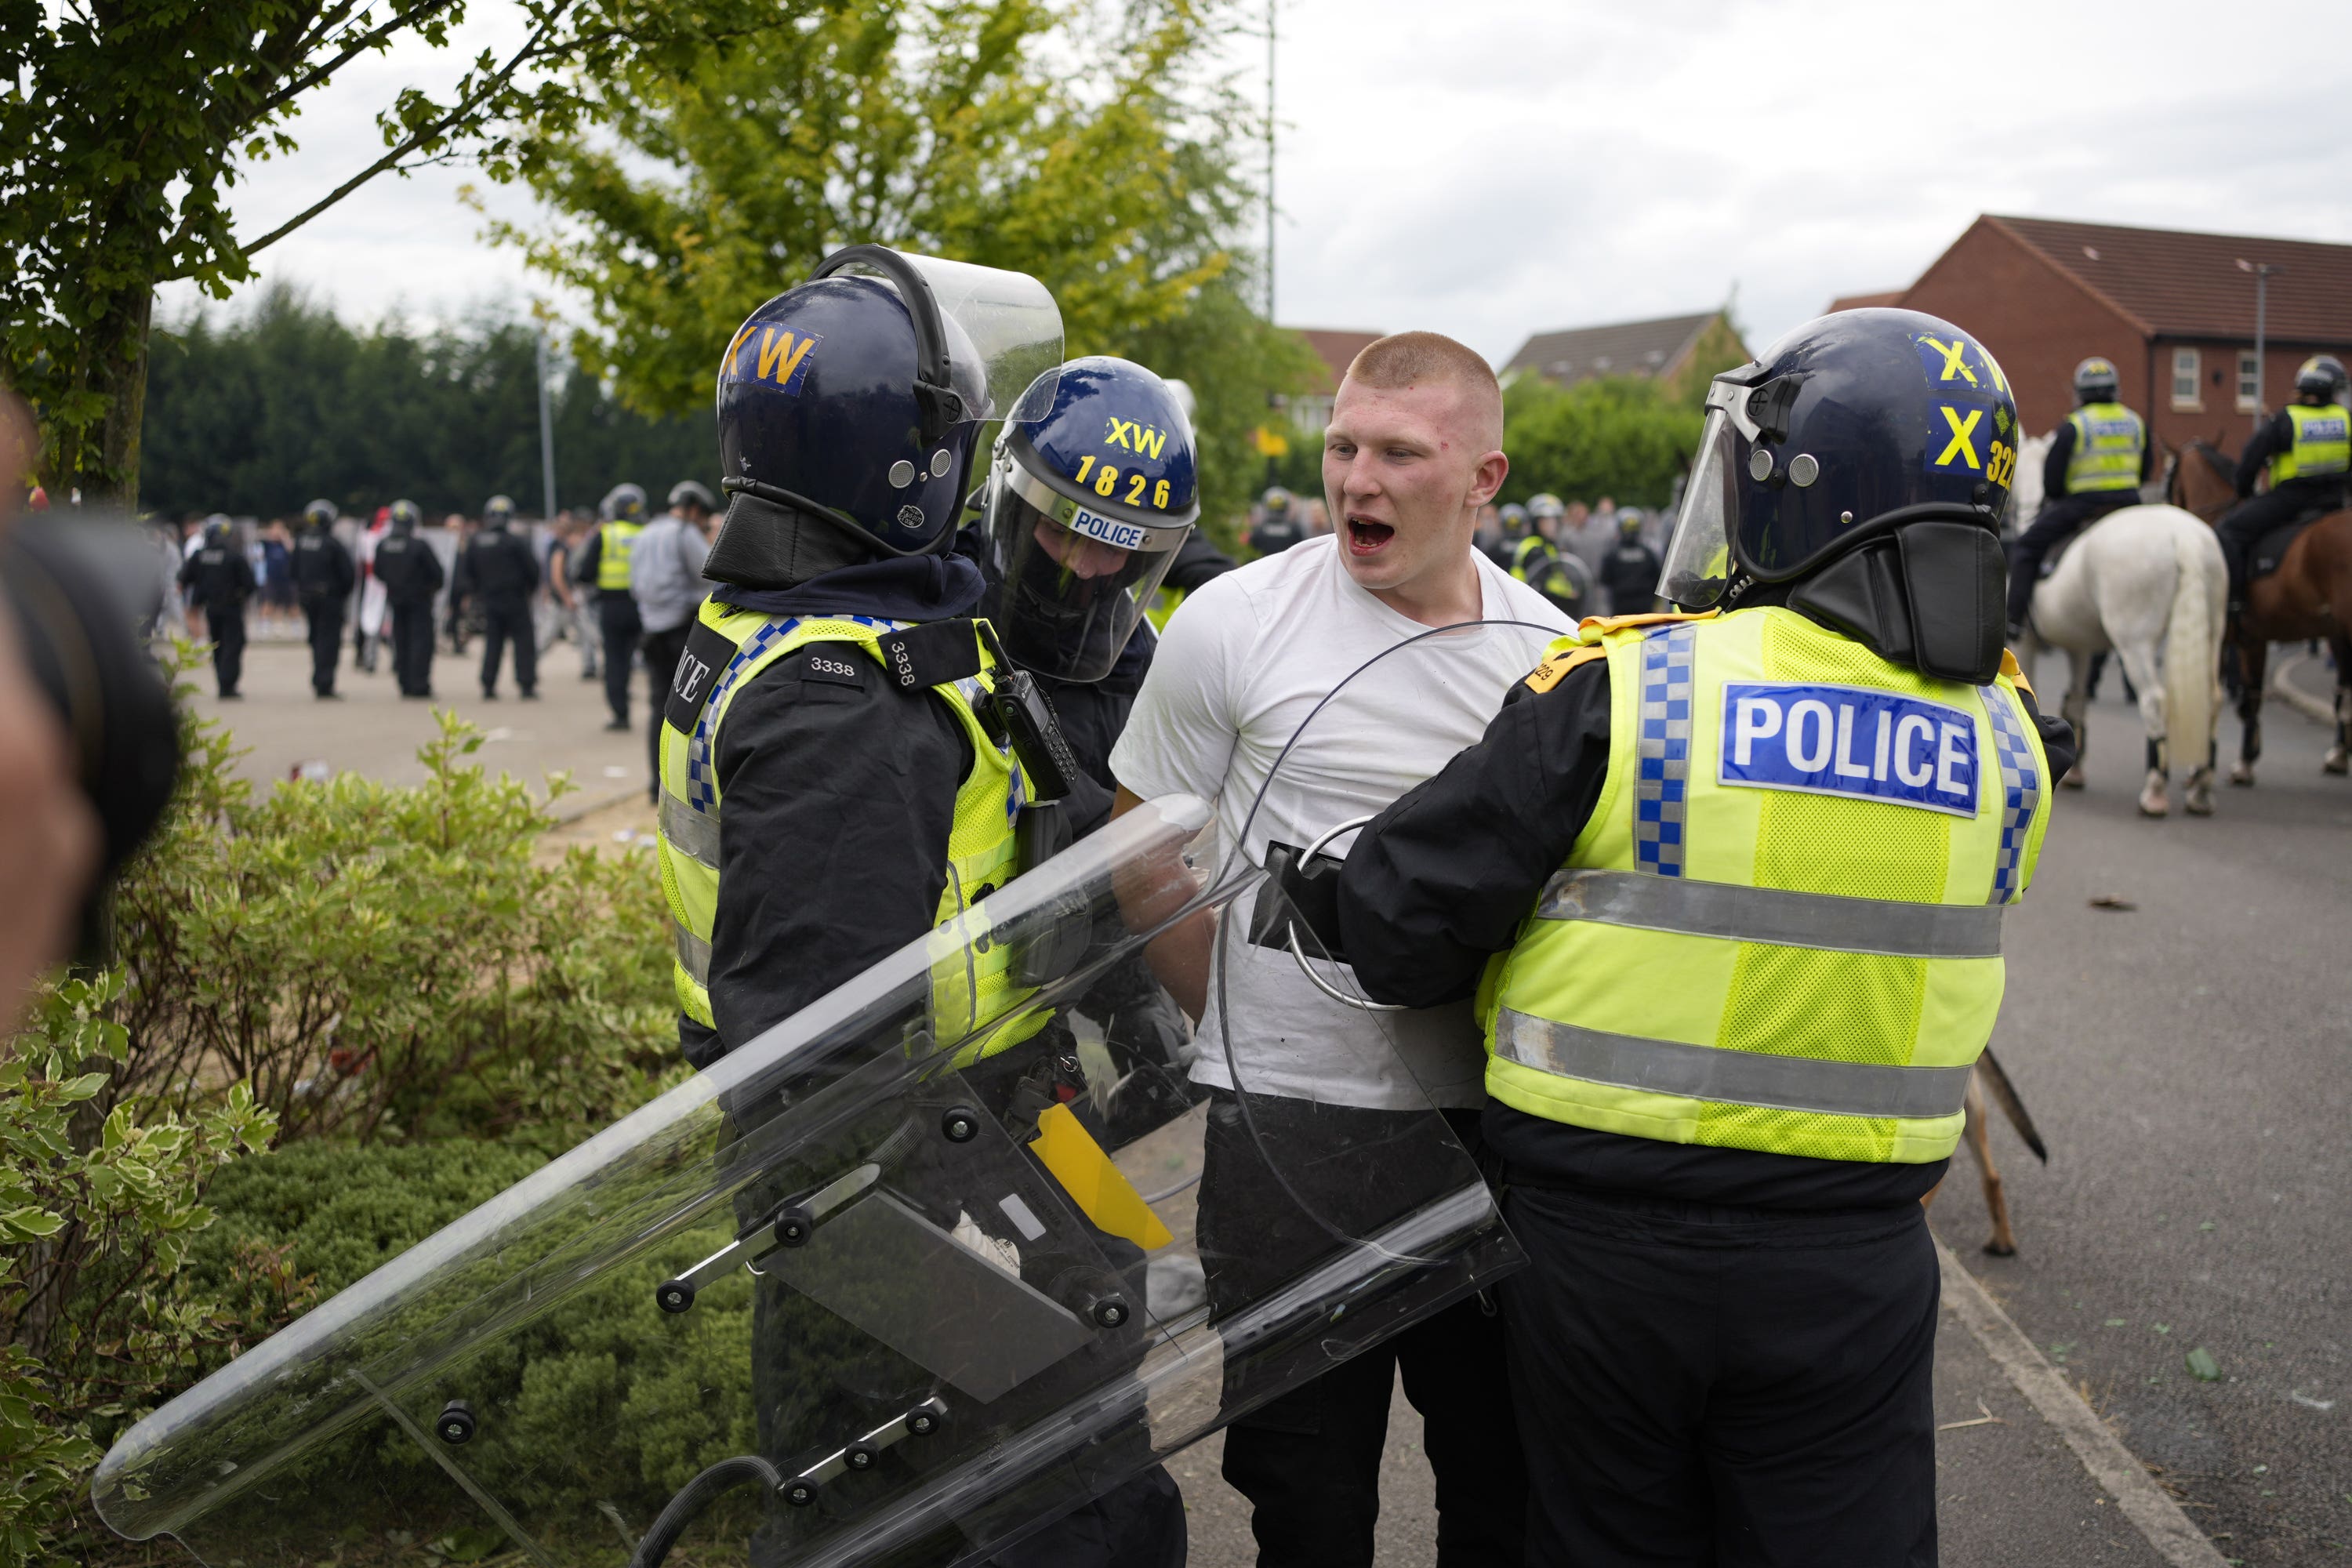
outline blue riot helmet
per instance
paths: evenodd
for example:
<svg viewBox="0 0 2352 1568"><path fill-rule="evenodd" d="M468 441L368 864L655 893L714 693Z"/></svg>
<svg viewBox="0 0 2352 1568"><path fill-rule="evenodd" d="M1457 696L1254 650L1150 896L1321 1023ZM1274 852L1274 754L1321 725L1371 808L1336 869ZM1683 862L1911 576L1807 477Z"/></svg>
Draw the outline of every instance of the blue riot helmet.
<svg viewBox="0 0 2352 1568"><path fill-rule="evenodd" d="M1014 405L997 438L982 510L992 594L988 616L1014 662L1039 674L1076 683L1099 680L1110 672L1199 516L1194 447L1181 403L1154 372L1121 359L1097 356L1076 360L1039 378Z"/></svg>
<svg viewBox="0 0 2352 1568"><path fill-rule="evenodd" d="M758 307L725 346L717 383L717 419L728 514L705 569L712 579L751 586L781 586L879 555L915 555L947 549L963 504L981 424L1008 410L1028 384L1061 362L1060 315L1045 286L1025 275L863 245L835 252L803 283Z"/></svg>
<svg viewBox="0 0 2352 1568"><path fill-rule="evenodd" d="M1716 377L1706 395L1706 420L1662 574L1661 595L1689 610L1785 602L1853 637L1889 659L1944 679L1987 682L1999 670L2006 574L1997 532L2015 468L2018 428L2014 400L2000 366L1978 341L1945 321L1916 311L1876 308L1834 313L1797 328L1752 363Z"/></svg>

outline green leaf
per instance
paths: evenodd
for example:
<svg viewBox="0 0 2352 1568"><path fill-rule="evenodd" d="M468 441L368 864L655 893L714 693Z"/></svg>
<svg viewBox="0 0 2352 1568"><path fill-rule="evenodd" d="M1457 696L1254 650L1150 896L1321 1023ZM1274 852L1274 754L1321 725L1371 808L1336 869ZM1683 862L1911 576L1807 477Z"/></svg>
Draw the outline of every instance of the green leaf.
<svg viewBox="0 0 2352 1568"><path fill-rule="evenodd" d="M2202 1381L2212 1382L2221 1380L2221 1373L2217 1362L2208 1350L2200 1346L2193 1349L2187 1353L2184 1359L2187 1369L2192 1375Z"/></svg>

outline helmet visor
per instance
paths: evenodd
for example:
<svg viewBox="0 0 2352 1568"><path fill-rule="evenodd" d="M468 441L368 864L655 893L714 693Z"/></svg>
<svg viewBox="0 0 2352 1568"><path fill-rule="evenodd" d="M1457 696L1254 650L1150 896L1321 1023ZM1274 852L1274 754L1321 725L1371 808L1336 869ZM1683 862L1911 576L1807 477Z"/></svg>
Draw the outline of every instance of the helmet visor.
<svg viewBox="0 0 2352 1568"><path fill-rule="evenodd" d="M1735 468L1739 442L1725 408L1710 409L1692 469L1675 530L1667 546L1658 591L1664 599L1692 610L1708 609L1718 602L1731 575L1730 538L1737 504Z"/></svg>
<svg viewBox="0 0 2352 1568"><path fill-rule="evenodd" d="M1052 489L1007 452L1001 455L990 486L984 520L994 600L990 617L1014 662L1034 672L1066 681L1092 682L1108 676L1191 531L1189 522L1157 526L1106 514Z"/></svg>
<svg viewBox="0 0 2352 1568"><path fill-rule="evenodd" d="M1046 286L1026 274L932 257L901 253L903 258L926 283L947 331L953 387L966 398L968 417L982 420L1003 419L1027 387L1063 361L1062 327L1057 306ZM849 261L839 269L845 273L877 277L898 286L884 269L862 259ZM961 363L968 352L974 363Z"/></svg>

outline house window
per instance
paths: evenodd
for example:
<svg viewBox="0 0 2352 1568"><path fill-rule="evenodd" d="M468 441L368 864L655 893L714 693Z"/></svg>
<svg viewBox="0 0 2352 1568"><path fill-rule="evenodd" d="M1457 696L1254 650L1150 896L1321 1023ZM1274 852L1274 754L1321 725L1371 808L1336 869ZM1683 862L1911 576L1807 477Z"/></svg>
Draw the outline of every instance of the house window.
<svg viewBox="0 0 2352 1568"><path fill-rule="evenodd" d="M2202 408L2199 384L2200 366L2200 350L2184 347L2173 350L2171 404L2175 409L2192 410Z"/></svg>
<svg viewBox="0 0 2352 1568"><path fill-rule="evenodd" d="M2235 404L2238 413L2253 413L2259 406L2261 393L2258 358L2252 350L2241 350L2237 356L2237 381Z"/></svg>

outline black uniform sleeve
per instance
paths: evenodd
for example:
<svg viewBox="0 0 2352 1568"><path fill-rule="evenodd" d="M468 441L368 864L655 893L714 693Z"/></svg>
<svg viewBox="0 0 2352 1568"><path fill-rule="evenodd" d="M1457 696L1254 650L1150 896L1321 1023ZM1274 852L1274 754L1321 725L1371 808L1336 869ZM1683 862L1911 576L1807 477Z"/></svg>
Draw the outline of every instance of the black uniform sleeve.
<svg viewBox="0 0 2352 1568"><path fill-rule="evenodd" d="M2258 427L2241 454L2235 476L2235 490L2242 500L2254 494L2255 484L2273 457L2289 448L2292 444L2291 420L2284 410L2280 410Z"/></svg>
<svg viewBox="0 0 2352 1568"><path fill-rule="evenodd" d="M1218 576L1235 569L1236 563L1215 546L1204 532L1196 527L1179 548L1165 581L1169 586L1189 594Z"/></svg>
<svg viewBox="0 0 2352 1568"><path fill-rule="evenodd" d="M2024 705L2029 721L2032 723L2041 738L2052 772L2051 779L2043 781L2044 791L2053 787L2056 782L2071 771L2079 755L2079 746L2072 725L2062 718L2042 715L2031 690L2019 687L2019 695Z"/></svg>
<svg viewBox="0 0 2352 1568"><path fill-rule="evenodd" d="M1470 994L1490 954L1508 949L1548 879L1562 866L1601 795L1610 763L1610 693L1606 661L1596 659L1576 668L1548 693L1516 685L1480 741L1455 756L1441 773L1399 799L1360 835L1343 869L1339 892L1341 940L1358 980L1376 1000L1424 1007Z"/></svg>
<svg viewBox="0 0 2352 1568"><path fill-rule="evenodd" d="M2045 500L2053 500L2066 495L2066 474L2075 444L2075 433L2072 421L2062 421L2053 433L2053 437L2045 457L2042 479L2042 489Z"/></svg>
<svg viewBox="0 0 2352 1568"><path fill-rule="evenodd" d="M585 585L593 584L597 574L604 531L600 528L591 531L576 552L571 563L571 577L575 584Z"/></svg>
<svg viewBox="0 0 2352 1568"><path fill-rule="evenodd" d="M194 581L196 571L196 556L193 552L184 557L176 579L178 585L184 589L190 587Z"/></svg>
<svg viewBox="0 0 2352 1568"><path fill-rule="evenodd" d="M415 553L422 568L421 574L424 580L420 585L426 594L438 592L445 584L446 577L436 552L420 540Z"/></svg>
<svg viewBox="0 0 2352 1568"><path fill-rule="evenodd" d="M242 551L231 548L227 554L231 570L232 595L235 602L241 604L254 596L257 592L258 585L250 563Z"/></svg>
<svg viewBox="0 0 2352 1568"><path fill-rule="evenodd" d="M2148 483L2154 470L2154 456L2157 443L2152 439L2144 440L2139 469L2139 481L2144 486Z"/></svg>
<svg viewBox="0 0 2352 1568"><path fill-rule="evenodd" d="M324 540L331 567L332 584L331 597L337 600L347 598L358 584L357 568L352 553L340 541L329 536Z"/></svg>
<svg viewBox="0 0 2352 1568"><path fill-rule="evenodd" d="M716 766L721 795L721 878L714 921L710 992L719 1037L730 1047L750 1039L933 927L944 883L957 786L969 764L969 742L942 703L924 691L903 692L862 654L832 649L827 667L855 666L855 681L810 667L822 646L780 658L735 697L721 727Z"/></svg>
<svg viewBox="0 0 2352 1568"><path fill-rule="evenodd" d="M479 591L478 545L479 534L467 540L457 553L450 583L452 600L461 600Z"/></svg>

